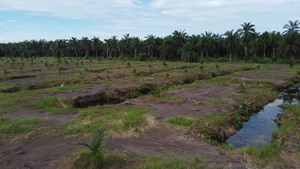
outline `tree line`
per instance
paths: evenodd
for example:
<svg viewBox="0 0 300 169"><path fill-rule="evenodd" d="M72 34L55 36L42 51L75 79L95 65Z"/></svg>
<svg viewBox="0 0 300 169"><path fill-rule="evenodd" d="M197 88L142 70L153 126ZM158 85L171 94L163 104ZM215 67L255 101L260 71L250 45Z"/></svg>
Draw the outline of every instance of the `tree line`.
<svg viewBox="0 0 300 169"><path fill-rule="evenodd" d="M116 35L102 41L97 36L90 39L86 36L79 39L73 37L70 39L58 39L54 41L39 40L35 40L11 43L0 43L0 57L33 57L37 56L66 57L80 57L117 58L138 59L136 60L158 59L172 61L196 62L204 59L208 59L212 58L231 61L233 59L238 60L258 58L265 58L282 59L286 61L294 58L300 60L300 22L297 20L284 25L284 32L280 33L275 31L271 32L266 31L261 33L255 31L255 25L250 22L241 24L241 28L235 31L233 30L228 31L223 34L215 34L211 32L205 32L198 35L189 35L183 30L175 30L172 34L165 37L157 37L151 34L146 36L145 40L125 34L119 40Z"/></svg>

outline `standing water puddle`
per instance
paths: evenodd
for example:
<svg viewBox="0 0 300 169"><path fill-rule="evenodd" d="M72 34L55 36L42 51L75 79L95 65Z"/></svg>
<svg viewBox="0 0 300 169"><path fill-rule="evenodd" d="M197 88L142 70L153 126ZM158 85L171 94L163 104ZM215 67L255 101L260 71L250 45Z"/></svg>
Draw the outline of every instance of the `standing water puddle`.
<svg viewBox="0 0 300 169"><path fill-rule="evenodd" d="M274 121L278 115L284 111L278 106L286 102L290 102L294 104L298 102L293 98L300 93L299 84L297 87L293 87L286 91L279 94L278 98L273 102L268 104L260 111L256 115L252 116L248 122L244 122L242 128L233 135L227 140L227 146L230 144L236 148L241 148L247 145L258 145L262 143L270 143L272 140L272 133L278 129L277 123Z"/></svg>

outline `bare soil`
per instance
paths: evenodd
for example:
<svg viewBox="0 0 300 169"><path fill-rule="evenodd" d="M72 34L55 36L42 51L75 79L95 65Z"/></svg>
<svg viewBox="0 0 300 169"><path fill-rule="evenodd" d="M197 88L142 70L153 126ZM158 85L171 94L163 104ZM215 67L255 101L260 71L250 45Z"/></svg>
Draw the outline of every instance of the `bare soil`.
<svg viewBox="0 0 300 169"><path fill-rule="evenodd" d="M279 71L288 68L288 66L286 65L271 65L269 69L268 68L266 72L244 72L243 75L235 75L231 77L237 78L241 80L245 80L260 81L270 81L278 85L284 85L287 81L287 79L289 79L293 77L295 75L284 73L282 73Z"/></svg>

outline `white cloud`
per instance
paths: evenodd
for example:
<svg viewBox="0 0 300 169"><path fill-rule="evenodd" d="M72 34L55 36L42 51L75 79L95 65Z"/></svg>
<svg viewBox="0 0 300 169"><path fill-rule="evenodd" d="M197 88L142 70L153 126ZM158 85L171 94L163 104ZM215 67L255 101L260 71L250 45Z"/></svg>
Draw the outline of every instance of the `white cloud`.
<svg viewBox="0 0 300 169"><path fill-rule="evenodd" d="M20 10L32 16L52 16L51 23L52 28L47 31L59 31L56 37L64 35L67 36L76 36L76 32L69 31L73 25L77 27L77 36L98 36L111 37L111 35L128 33L132 34L136 33L142 37L148 34L153 34L157 36L164 36L176 30L184 29L191 34L197 34L210 30L215 33L223 33L228 30L239 28L241 23L246 22L253 22L258 30L282 30L282 26L290 20L300 20L298 10L300 4L300 0L196 0L96 0L0 0L0 12ZM12 28L19 29L23 29L16 32L22 32L27 25L29 30L33 30L36 26L44 29L43 25L33 24L35 17L32 17L27 20L28 15L24 16L10 17L5 20L1 20L0 26L7 25L19 25L6 30L12 32ZM64 20L57 22L52 22L54 18L72 19L72 25L61 24ZM34 37L43 36L43 33L31 35L28 32L28 37ZM16 33L11 33L6 37L17 35ZM55 33L51 32L52 33L49 37L56 35ZM15 19L19 23L12 23ZM76 20L80 20L76 25ZM45 20L49 19L45 17ZM22 17L26 20L21 19Z"/></svg>
<svg viewBox="0 0 300 169"><path fill-rule="evenodd" d="M106 14L114 12L116 13L132 9L139 8L140 1L136 0L25 0L27 1L21 0L9 0L11 1L4 0L0 0L0 4L1 8L0 9L13 10L19 10L35 12L41 12L41 14L46 15L57 17L72 19L80 19L101 18L106 17Z"/></svg>

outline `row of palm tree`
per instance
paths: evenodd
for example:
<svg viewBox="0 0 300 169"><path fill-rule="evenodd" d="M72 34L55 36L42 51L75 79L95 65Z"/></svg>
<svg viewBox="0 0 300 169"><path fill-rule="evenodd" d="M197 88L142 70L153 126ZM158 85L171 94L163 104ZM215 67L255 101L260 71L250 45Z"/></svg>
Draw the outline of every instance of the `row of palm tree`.
<svg viewBox="0 0 300 169"><path fill-rule="evenodd" d="M60 39L53 41L39 40L35 40L12 43L0 43L0 56L20 57L44 56L63 57L67 56L72 57L82 57L89 56L93 57L114 58L122 57L127 58L134 58L142 60L153 58L155 57L164 60L179 60L189 62L196 62L200 59L226 57L231 62L232 59L249 59L252 57L258 57L281 58L287 60L293 58L300 59L300 23L298 20L294 22L290 21L282 27L286 30L281 34L280 32L267 32L259 33L255 31L255 25L249 22L241 24L241 28L236 31L230 30L221 35L210 32L205 32L198 35L189 35L183 30L175 30L172 34L165 37L157 37L151 34L146 36L145 40L126 34L119 40L116 35L102 41L97 36L90 39L84 36L80 39L73 37L70 39Z"/></svg>

